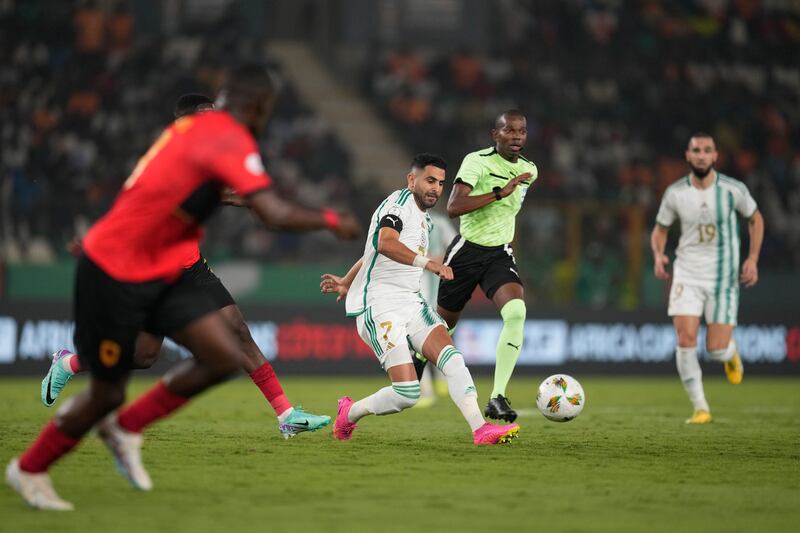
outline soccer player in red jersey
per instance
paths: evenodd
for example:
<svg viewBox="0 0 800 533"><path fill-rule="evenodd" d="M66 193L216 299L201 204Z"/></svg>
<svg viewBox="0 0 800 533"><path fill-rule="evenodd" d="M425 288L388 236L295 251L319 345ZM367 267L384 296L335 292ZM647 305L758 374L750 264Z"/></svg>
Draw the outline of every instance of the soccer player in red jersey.
<svg viewBox="0 0 800 533"><path fill-rule="evenodd" d="M77 267L74 304L76 345L82 366L91 372L89 387L66 403L22 455L11 460L6 470L6 480L30 506L52 510L70 510L74 507L56 494L47 472L53 463L74 448L91 428L98 424L98 433L111 450L122 472L141 490L149 490L153 485L140 460L141 430L187 403L190 398L230 377L241 366L242 350L225 318L217 310L213 299L187 281L186 262L201 236L203 220L219 202L221 188L231 187L270 229L306 231L328 229L341 238L356 238L359 225L351 214L304 209L282 199L270 189L271 181L264 169L253 136L264 128L274 104L274 86L268 71L252 64L232 71L221 97L223 111L210 111L179 119L165 130L139 162L108 213L92 227L83 242L83 254ZM187 360L181 373L168 382L161 381L128 406L106 417L123 404L138 332L150 329L164 331L191 351L194 359ZM187 199L200 197L188 210Z"/></svg>
<svg viewBox="0 0 800 533"><path fill-rule="evenodd" d="M287 439L299 433L317 430L330 424L330 417L314 415L292 405L285 394L274 370L255 342L240 310L231 295L200 254L199 247L187 259L187 278L199 290L207 292L214 300L220 313L224 315L240 343L243 354L242 367L273 408L278 419L278 429L282 436ZM55 352L48 373L42 381L41 398L44 405L49 407L55 404L61 392L72 376L83 371L78 355L64 348ZM137 336L133 361L133 369L145 369L151 367L158 358L164 339L164 333L157 331L143 331ZM214 109L214 102L203 94L187 94L181 96L176 103L174 114L176 119L196 113ZM165 374L164 381L168 383L182 372L185 366L179 365ZM76 251L80 249L80 241L75 241ZM192 202L183 202L188 205Z"/></svg>

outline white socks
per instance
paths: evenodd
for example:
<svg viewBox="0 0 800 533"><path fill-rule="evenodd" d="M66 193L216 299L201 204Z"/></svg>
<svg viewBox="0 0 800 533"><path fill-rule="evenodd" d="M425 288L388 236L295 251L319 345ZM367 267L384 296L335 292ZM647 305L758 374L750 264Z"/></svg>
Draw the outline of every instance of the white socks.
<svg viewBox="0 0 800 533"><path fill-rule="evenodd" d="M721 350L709 351L709 357L713 360L719 362L726 362L730 360L733 356L736 350L736 346L735 341L731 339L727 347Z"/></svg>
<svg viewBox="0 0 800 533"><path fill-rule="evenodd" d="M451 398L461 412L473 432L480 427L484 425L485 421L477 403L477 392L470 374L464 362L463 355L450 344L441 350L437 362L437 366L445 376Z"/></svg>
<svg viewBox="0 0 800 533"><path fill-rule="evenodd" d="M391 386L384 387L375 393L352 404L348 417L349 422L353 423L369 414L382 415L393 414L414 406L420 396L420 385L418 380L402 382L393 382Z"/></svg>
<svg viewBox="0 0 800 533"><path fill-rule="evenodd" d="M695 410L701 410L710 411L709 405L706 401L702 381L702 373L697 356L697 346L688 348L677 347L676 352L676 360L678 372L684 388Z"/></svg>

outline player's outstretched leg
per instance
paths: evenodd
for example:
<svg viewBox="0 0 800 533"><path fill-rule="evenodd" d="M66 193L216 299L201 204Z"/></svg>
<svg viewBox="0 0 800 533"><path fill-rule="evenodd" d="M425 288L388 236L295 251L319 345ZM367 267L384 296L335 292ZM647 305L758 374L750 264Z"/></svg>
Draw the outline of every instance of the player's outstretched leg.
<svg viewBox="0 0 800 533"><path fill-rule="evenodd" d="M73 376L80 371L80 365L77 355L65 349L61 349L52 354L52 362L48 371L41 384L41 399L43 404L48 407L54 405L64 387Z"/></svg>
<svg viewBox="0 0 800 533"><path fill-rule="evenodd" d="M293 407L283 390L279 380L272 366L266 359L254 340L241 312L237 305L233 304L221 308L221 312L230 325L241 347L244 356L243 367L255 385L261 392L273 409L278 419L278 430L285 440L293 437L300 433L316 431L330 424L331 418L326 415L316 415L303 410L301 406Z"/></svg>
<svg viewBox="0 0 800 533"><path fill-rule="evenodd" d="M380 416L397 413L414 406L420 397L420 385L418 380L409 378L414 374L413 364L408 363L407 368L408 381L393 381L391 386L384 387L375 393L356 402L346 396L339 399L338 404L337 416L333 431L334 437L340 440L349 440L358 420L371 414ZM390 372L398 367L389 368Z"/></svg>
<svg viewBox="0 0 800 533"><path fill-rule="evenodd" d="M524 326L526 315L526 308L523 300L516 298L509 301L501 308L500 313L503 320L503 328L499 337L496 350L496 359L494 387L484 413L489 418L500 419L513 423L518 414L512 408L510 402L506 396L506 388L514 369L522 347Z"/></svg>
<svg viewBox="0 0 800 533"><path fill-rule="evenodd" d="M436 366L442 373L447 381L449 392L452 400L459 409L473 432L473 442L478 445L507 443L513 438L518 436L520 426L516 424L497 425L485 422L477 402L477 392L470 373L464 362L463 355L451 344L447 344L440 350L436 360ZM429 338L434 347L437 339L430 339L434 335L440 336L449 341L443 328L436 328ZM425 348L429 348L427 341Z"/></svg>

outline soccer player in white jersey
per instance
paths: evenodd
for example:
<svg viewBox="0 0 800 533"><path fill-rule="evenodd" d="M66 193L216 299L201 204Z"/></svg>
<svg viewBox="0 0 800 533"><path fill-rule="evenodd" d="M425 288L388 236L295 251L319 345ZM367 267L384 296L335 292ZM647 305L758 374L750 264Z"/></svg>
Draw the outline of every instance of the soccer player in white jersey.
<svg viewBox="0 0 800 533"><path fill-rule="evenodd" d="M368 415L389 415L414 406L420 397L420 386L412 359L415 349L441 370L447 380L450 396L472 429L474 444L498 444L507 442L518 434L518 424L496 425L485 422L477 402L477 392L462 355L454 346L443 321L419 293L423 271L427 270L443 279L452 279L452 270L440 262L427 257L431 222L428 210L435 205L441 194L445 177L446 162L439 157L429 154L418 154L414 159L407 177L407 188L393 192L384 200L373 214L363 256L343 278L329 274L322 275L321 291L338 294L337 301L346 295L347 316L356 317L358 334L374 351L381 365L388 375L392 384L355 403L349 396L340 397L333 432L338 440L349 440L359 420Z"/></svg>
<svg viewBox="0 0 800 533"><path fill-rule="evenodd" d="M679 375L695 412L686 422L690 424L706 424L713 420L705 397L697 354L697 338L701 316L705 317L707 327L706 347L711 359L723 363L728 380L733 384L741 383L743 376L743 366L732 334L737 322L740 282L746 287L752 287L758 280L758 260L764 232L763 218L759 212L756 203L743 183L720 173L713 168L718 156L714 139L704 132L691 136L685 155L691 172L665 190L651 237L655 277L667 281L670 277L666 268L669 260L664 252L669 228L676 220L680 221L681 234L676 254L667 314L672 317L677 337L676 360ZM749 251L739 274L740 248L737 213L747 220L750 242Z"/></svg>

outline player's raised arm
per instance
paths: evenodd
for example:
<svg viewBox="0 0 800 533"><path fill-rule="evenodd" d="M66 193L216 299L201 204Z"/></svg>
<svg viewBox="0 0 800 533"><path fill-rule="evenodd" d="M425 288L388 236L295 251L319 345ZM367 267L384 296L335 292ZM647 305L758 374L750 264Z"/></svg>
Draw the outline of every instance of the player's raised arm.
<svg viewBox="0 0 800 533"><path fill-rule="evenodd" d="M359 224L353 215L347 212L338 212L330 209L314 210L304 208L282 198L270 190L262 190L254 193L247 198L247 203L256 213L261 221L269 228L286 231L307 231L323 229L328 229L338 237L344 239L355 239L359 233Z"/></svg>
<svg viewBox="0 0 800 533"><path fill-rule="evenodd" d="M396 217L390 214L385 216L379 232L378 239L377 252L396 262L407 265L411 265L425 269L437 275L441 278L447 280L452 280L453 276L451 268L438 262L416 253L411 250L404 244L400 240L400 232L387 224L397 224L391 220Z"/></svg>

